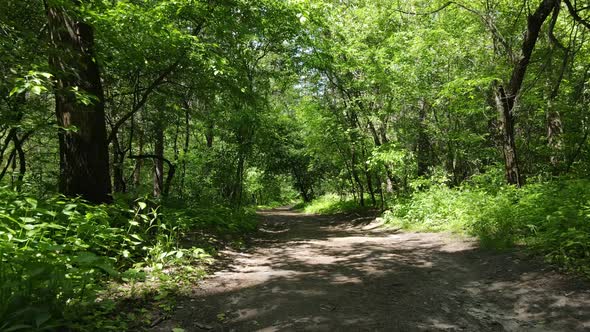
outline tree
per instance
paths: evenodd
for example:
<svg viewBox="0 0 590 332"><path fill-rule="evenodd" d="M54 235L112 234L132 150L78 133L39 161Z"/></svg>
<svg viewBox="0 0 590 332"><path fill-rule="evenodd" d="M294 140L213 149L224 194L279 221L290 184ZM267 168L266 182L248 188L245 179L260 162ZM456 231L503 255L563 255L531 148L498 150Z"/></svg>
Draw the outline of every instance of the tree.
<svg viewBox="0 0 590 332"><path fill-rule="evenodd" d="M76 16L75 10L80 6L76 0L66 6L46 0L45 4L47 12L49 34L52 48L49 55L50 68L56 80L55 95L56 104L55 109L59 130L60 169L59 182L59 192L69 196L80 196L94 203L110 202L111 189L104 103L104 97L99 66L96 60L93 28Z"/></svg>
<svg viewBox="0 0 590 332"><path fill-rule="evenodd" d="M517 102L528 67L543 24L552 11L557 10L560 1L552 0L543 0L533 14L528 14L527 21L527 27L525 32L520 54L514 57L514 66L509 81L504 84L498 84L495 88L495 96L496 106L499 113L502 130L502 147L505 165L505 174L507 182L520 187L524 182L518 162L514 126L515 125L514 114Z"/></svg>

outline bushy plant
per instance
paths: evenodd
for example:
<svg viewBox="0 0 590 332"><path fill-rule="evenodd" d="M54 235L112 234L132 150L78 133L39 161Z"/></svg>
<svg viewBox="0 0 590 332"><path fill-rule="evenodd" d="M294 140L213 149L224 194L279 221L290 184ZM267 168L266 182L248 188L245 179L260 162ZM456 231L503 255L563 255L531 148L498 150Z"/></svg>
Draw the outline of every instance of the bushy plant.
<svg viewBox="0 0 590 332"><path fill-rule="evenodd" d="M519 189L504 185L485 185L479 178L461 187L452 189L445 186L432 186L426 191L417 192L412 196L396 200L384 215L389 224L415 231L449 231L477 236L485 247L506 248L516 244L524 244L545 255L548 260L574 270L590 273L590 180L567 180L533 183Z"/></svg>
<svg viewBox="0 0 590 332"><path fill-rule="evenodd" d="M360 206L356 200L350 197L341 197L335 194L326 194L316 199L309 203L297 205L294 208L310 214L329 214L351 212L366 209ZM369 201L365 201L365 206L370 205Z"/></svg>
<svg viewBox="0 0 590 332"><path fill-rule="evenodd" d="M146 199L131 201L120 200L110 205L91 205L81 200L56 196L40 199L6 189L0 189L0 330L20 331L41 330L84 329L83 312L95 303L97 291L102 289L103 281L114 278L128 278L131 274L122 272L127 270L134 271L146 267L152 270L161 270L168 265L188 260L202 260L210 257L206 251L197 247L182 248L181 241L187 232L195 230L227 235L240 235L256 230L256 219L252 213L223 207L195 208L163 207Z"/></svg>

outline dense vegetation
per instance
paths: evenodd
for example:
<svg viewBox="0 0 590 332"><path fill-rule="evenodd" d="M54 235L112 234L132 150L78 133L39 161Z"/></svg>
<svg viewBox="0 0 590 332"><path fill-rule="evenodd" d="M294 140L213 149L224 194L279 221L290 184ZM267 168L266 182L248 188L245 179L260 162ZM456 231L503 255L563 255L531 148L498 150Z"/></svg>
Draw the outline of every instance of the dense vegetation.
<svg viewBox="0 0 590 332"><path fill-rule="evenodd" d="M561 266L584 273L590 273L590 158L588 142L590 60L588 2L567 0L478 1L292 0L57 0L31 1L1 0L0 23L0 330L123 330L131 320L147 327L157 319L152 312L171 310L164 294L177 290L178 279L198 278L216 250L225 244L243 245L244 236L257 228L252 206L276 206L301 200L306 211L330 213L359 208L378 207L390 224L416 230L452 231L479 236L483 244L502 248L523 243ZM137 282L157 309L130 310L128 319L120 319L121 298L137 298Z"/></svg>

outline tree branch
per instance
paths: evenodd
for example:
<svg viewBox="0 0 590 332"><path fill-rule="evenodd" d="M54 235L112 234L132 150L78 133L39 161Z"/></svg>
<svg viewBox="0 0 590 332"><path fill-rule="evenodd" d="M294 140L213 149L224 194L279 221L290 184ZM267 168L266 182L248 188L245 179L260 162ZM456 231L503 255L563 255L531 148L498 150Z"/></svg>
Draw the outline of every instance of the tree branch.
<svg viewBox="0 0 590 332"><path fill-rule="evenodd" d="M584 19L577 13L583 9L577 10L575 9L570 0L564 0L565 3L571 16L573 17L575 21L583 25L587 28L590 29L590 22Z"/></svg>
<svg viewBox="0 0 590 332"><path fill-rule="evenodd" d="M554 29L558 19L561 8L561 0L557 0L554 7L552 16L551 20L549 24L548 33L548 37L551 44L562 50L567 52L566 47L562 44L559 41L554 34Z"/></svg>
<svg viewBox="0 0 590 332"><path fill-rule="evenodd" d="M110 134L107 139L107 143L112 142L114 138L118 131L124 123L128 120L144 106L147 101L149 96L158 86L162 84L167 76L173 72L180 63L181 59L179 59L168 67L160 74L156 80L152 82L148 88L143 93L141 98L131 111L126 114L114 124Z"/></svg>

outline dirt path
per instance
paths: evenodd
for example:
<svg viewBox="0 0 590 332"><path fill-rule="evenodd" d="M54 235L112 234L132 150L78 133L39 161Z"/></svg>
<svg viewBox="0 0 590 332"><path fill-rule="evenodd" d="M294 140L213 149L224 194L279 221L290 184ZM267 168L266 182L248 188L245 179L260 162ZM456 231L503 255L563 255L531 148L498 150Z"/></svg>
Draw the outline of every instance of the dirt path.
<svg viewBox="0 0 590 332"><path fill-rule="evenodd" d="M473 243L443 234L398 233L375 230L370 231L354 222L354 217L332 216L308 216L284 210L262 212L264 221L263 234L249 252L231 254L231 264L198 285L191 296L179 300L179 308L171 319L162 323L155 331L170 331L174 326L190 331L495 331L590 331L590 287L588 283L560 275L536 260L519 253L501 254L481 250Z"/></svg>

